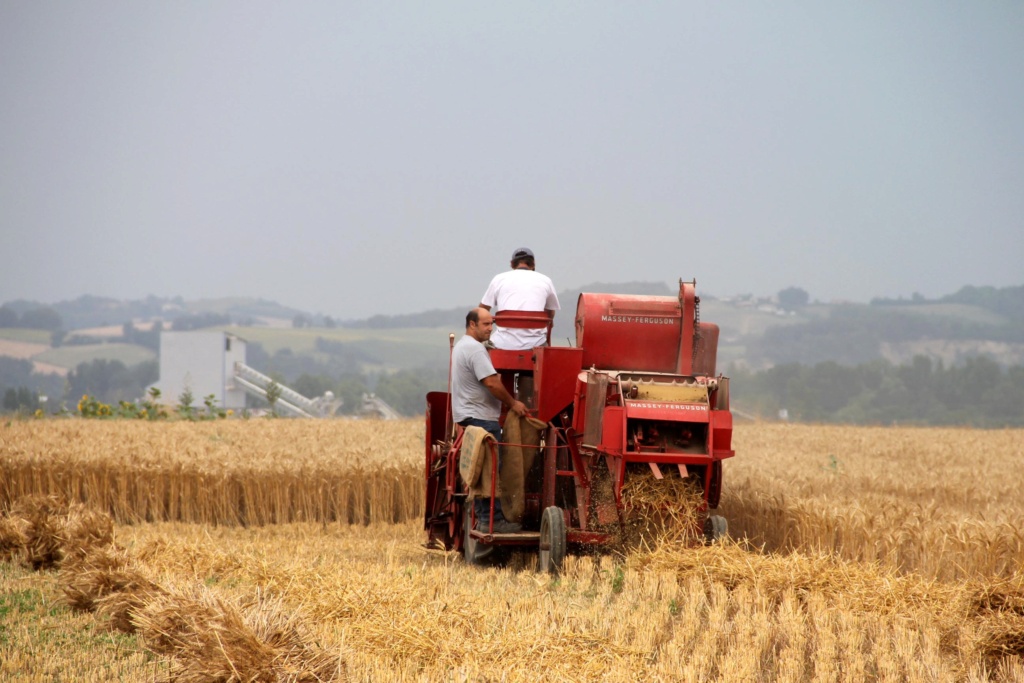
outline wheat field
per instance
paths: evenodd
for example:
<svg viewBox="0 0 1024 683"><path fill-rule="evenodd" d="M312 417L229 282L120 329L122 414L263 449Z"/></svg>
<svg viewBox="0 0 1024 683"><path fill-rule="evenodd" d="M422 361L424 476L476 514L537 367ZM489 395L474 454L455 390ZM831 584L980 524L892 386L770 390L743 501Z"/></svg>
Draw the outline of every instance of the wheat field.
<svg viewBox="0 0 1024 683"><path fill-rule="evenodd" d="M192 423L51 420L12 422L0 428L0 596L0 678L7 680L201 680L506 681L531 680L792 681L1024 681L1024 505L1014 493L1024 476L1024 432L751 424L735 430L736 458L726 463L721 512L729 519L732 541L711 547L658 544L624 554L571 554L560 577L537 574L530 554L513 555L503 567L469 568L455 555L422 548L422 423L263 420Z"/></svg>

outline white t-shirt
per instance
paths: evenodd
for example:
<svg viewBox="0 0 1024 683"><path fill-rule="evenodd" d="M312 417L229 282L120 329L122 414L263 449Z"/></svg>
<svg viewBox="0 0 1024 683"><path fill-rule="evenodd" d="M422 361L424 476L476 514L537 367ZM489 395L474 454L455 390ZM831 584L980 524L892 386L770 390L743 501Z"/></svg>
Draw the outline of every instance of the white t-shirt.
<svg viewBox="0 0 1024 683"><path fill-rule="evenodd" d="M530 311L556 310L560 308L554 286L550 278L533 270L525 269L518 269L502 272L494 277L481 300L482 305L489 306L494 313L505 310ZM501 328L496 325L490 339L498 349L517 350L531 349L546 343L546 328Z"/></svg>

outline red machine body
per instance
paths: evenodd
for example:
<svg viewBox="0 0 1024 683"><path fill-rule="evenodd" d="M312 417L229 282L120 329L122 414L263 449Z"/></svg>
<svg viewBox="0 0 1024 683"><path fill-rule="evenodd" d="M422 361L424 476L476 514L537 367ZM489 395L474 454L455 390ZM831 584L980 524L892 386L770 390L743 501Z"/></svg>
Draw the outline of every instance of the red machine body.
<svg viewBox="0 0 1024 683"><path fill-rule="evenodd" d="M622 500L622 488L632 472L652 472L655 477L694 477L703 492L704 510L718 506L722 479L722 460L733 456L728 379L715 373L719 327L699 320L699 303L693 283L681 282L678 297L581 293L576 310L576 345L572 347L540 347L527 351L491 350L491 358L506 387L530 407L532 415L549 424L542 446L543 454L527 477L524 531L517 534L491 534L470 529L464 489L457 476L461 432L451 427L449 394L441 392L428 393L426 453L427 500L425 522L429 544L473 554L483 547L507 544L539 546L542 568L556 570L566 543L597 544L610 541L609 525L623 524L629 512ZM515 312L513 326L539 326L544 320ZM724 530L724 519L711 517L704 531L711 536ZM499 312L495 323L504 323Z"/></svg>

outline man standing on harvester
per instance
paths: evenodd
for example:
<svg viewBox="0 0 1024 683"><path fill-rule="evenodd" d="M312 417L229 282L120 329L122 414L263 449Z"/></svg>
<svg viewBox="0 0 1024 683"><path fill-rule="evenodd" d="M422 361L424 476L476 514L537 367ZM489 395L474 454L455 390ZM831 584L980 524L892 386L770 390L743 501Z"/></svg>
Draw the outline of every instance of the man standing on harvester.
<svg viewBox="0 0 1024 683"><path fill-rule="evenodd" d="M455 345L452 352L452 413L454 421L463 427L472 426L482 427L498 441L502 440L499 421L502 405L507 406L510 411L523 417L526 413L525 404L511 396L504 386L492 363L484 344L491 336L494 321L488 310L476 307L466 315L466 333ZM514 533L521 530L521 525L506 521L501 511L500 499L494 500L494 533ZM478 530L487 530L491 502L489 498L478 498L474 501Z"/></svg>
<svg viewBox="0 0 1024 683"><path fill-rule="evenodd" d="M551 278L535 271L535 258L532 250L524 247L514 250L511 262L511 270L500 273L493 278L480 303L480 308L497 313L505 310L518 311L546 311L551 322L560 305ZM547 332L545 328L506 328L498 326L491 340L496 348L508 350L528 350L547 344Z"/></svg>

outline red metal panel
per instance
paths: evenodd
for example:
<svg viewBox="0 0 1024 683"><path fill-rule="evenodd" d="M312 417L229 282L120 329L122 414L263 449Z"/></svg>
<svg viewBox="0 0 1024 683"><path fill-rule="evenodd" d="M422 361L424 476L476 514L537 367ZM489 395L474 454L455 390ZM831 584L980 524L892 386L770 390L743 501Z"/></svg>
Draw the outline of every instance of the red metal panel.
<svg viewBox="0 0 1024 683"><path fill-rule="evenodd" d="M626 400L626 413L628 418L658 420L676 422L699 422L704 423L709 421L709 410L707 405L703 404L666 402L662 401L634 401Z"/></svg>
<svg viewBox="0 0 1024 683"><path fill-rule="evenodd" d="M719 326L713 323L701 322L699 326L699 341L693 365L692 374L712 376L716 375L717 350L720 333Z"/></svg>
<svg viewBox="0 0 1024 683"><path fill-rule="evenodd" d="M712 461L712 457L706 454L694 453L662 453L629 451L625 455L626 462L633 462L667 464L705 465Z"/></svg>
<svg viewBox="0 0 1024 683"><path fill-rule="evenodd" d="M560 412L572 404L576 388L576 382L582 366L583 349L567 347L540 347L534 350L535 356L534 387L536 398L537 413L536 417L547 423Z"/></svg>
<svg viewBox="0 0 1024 683"><path fill-rule="evenodd" d="M724 410L714 410L711 415L712 418L710 427L712 433L713 455L718 459L722 459L734 456L735 452L732 450L731 441L733 421L731 412Z"/></svg>
<svg viewBox="0 0 1024 683"><path fill-rule="evenodd" d="M551 338L552 319L546 311L532 311L504 310L497 312L494 316L494 324L499 327L523 329L529 329L546 328L546 343L550 346Z"/></svg>
<svg viewBox="0 0 1024 683"><path fill-rule="evenodd" d="M489 350L491 361L497 371L507 370L520 370L531 371L534 369L533 358L533 350L511 350L491 349Z"/></svg>
<svg viewBox="0 0 1024 683"><path fill-rule="evenodd" d="M623 453L625 446L625 409L620 406L608 406L604 410L601 450L605 453L615 455Z"/></svg>
<svg viewBox="0 0 1024 683"><path fill-rule="evenodd" d="M450 424L447 419L450 414L450 395L446 392L427 392L426 399L425 426L426 427L425 450L427 469L426 473L429 477L432 460L432 451L434 443L446 441L448 437L445 433L446 425Z"/></svg>
<svg viewBox="0 0 1024 683"><path fill-rule="evenodd" d="M672 372L676 371L681 325L681 311L679 299L671 297L647 296L631 296L583 293L578 300L576 319L576 346L584 349L582 367L604 369L632 370L654 372Z"/></svg>

